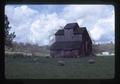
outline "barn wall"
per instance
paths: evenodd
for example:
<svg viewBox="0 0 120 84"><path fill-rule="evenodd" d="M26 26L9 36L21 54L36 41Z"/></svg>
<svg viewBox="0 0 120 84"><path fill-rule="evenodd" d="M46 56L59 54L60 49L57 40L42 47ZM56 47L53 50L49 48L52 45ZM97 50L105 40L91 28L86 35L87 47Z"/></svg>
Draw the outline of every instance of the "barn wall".
<svg viewBox="0 0 120 84"><path fill-rule="evenodd" d="M55 51L55 56L57 57L61 57L61 51Z"/></svg>
<svg viewBox="0 0 120 84"><path fill-rule="evenodd" d="M52 57L57 57L57 58L61 57L65 57L64 56L66 52L63 50L51 50L51 53L50 53Z"/></svg>
<svg viewBox="0 0 120 84"><path fill-rule="evenodd" d="M65 29L64 32L65 37L65 41L72 41L73 29Z"/></svg>
<svg viewBox="0 0 120 84"><path fill-rule="evenodd" d="M60 42L65 40L64 35L60 35L55 37L57 42Z"/></svg>
<svg viewBox="0 0 120 84"><path fill-rule="evenodd" d="M68 51L64 51L64 57L68 57L67 58L71 57L75 58L80 57L79 52L81 50L66 50Z"/></svg>
<svg viewBox="0 0 120 84"><path fill-rule="evenodd" d="M92 52L92 44L90 40L89 39L88 46L88 54L90 55Z"/></svg>
<svg viewBox="0 0 120 84"><path fill-rule="evenodd" d="M57 50L51 50L51 53L50 53L52 57L60 57L61 56L61 52Z"/></svg>
<svg viewBox="0 0 120 84"><path fill-rule="evenodd" d="M85 53L85 57L86 56L90 55L92 51L92 47L91 38L89 37L87 32L84 32L82 42L83 40L83 46L84 50L83 48L84 51L83 52Z"/></svg>
<svg viewBox="0 0 120 84"><path fill-rule="evenodd" d="M82 41L82 35L75 35L73 36L72 37L72 41Z"/></svg>
<svg viewBox="0 0 120 84"><path fill-rule="evenodd" d="M84 52L82 50L82 52L79 50L64 50L66 51L62 50L55 50L53 51L52 49L50 53L52 57L56 57L57 58L62 57L69 58L73 57L74 58L79 58L81 55L81 53L83 57L84 55L83 54Z"/></svg>
<svg viewBox="0 0 120 84"><path fill-rule="evenodd" d="M77 34L79 35L75 35L74 36L73 31L72 29L65 29L65 34L63 35L58 35L55 37L57 42L70 41L82 41L82 35Z"/></svg>
<svg viewBox="0 0 120 84"><path fill-rule="evenodd" d="M70 55L72 53L69 51L65 51L64 54L66 56Z"/></svg>
<svg viewBox="0 0 120 84"><path fill-rule="evenodd" d="M72 50L73 57L79 57L79 50Z"/></svg>
<svg viewBox="0 0 120 84"><path fill-rule="evenodd" d="M64 57L64 50L61 50L61 57Z"/></svg>

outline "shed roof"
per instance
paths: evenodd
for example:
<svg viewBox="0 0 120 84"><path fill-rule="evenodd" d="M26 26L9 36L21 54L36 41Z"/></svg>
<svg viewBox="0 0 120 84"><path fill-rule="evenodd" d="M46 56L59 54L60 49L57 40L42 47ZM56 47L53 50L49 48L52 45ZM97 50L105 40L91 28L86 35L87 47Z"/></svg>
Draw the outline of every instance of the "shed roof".
<svg viewBox="0 0 120 84"><path fill-rule="evenodd" d="M57 42L53 43L50 49L53 50L69 50L80 49L82 44L81 41L76 41L68 42L70 41L66 42Z"/></svg>

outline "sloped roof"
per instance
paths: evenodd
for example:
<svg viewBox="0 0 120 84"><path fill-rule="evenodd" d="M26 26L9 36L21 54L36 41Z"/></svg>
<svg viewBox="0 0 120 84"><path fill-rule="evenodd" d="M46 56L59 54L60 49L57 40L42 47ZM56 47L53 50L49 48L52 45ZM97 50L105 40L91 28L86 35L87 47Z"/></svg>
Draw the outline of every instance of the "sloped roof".
<svg viewBox="0 0 120 84"><path fill-rule="evenodd" d="M71 29L78 27L79 27L77 23L69 23L63 28L66 29L70 29L73 28Z"/></svg>
<svg viewBox="0 0 120 84"><path fill-rule="evenodd" d="M78 30L74 30L73 33L76 34L82 34L85 30L86 32L86 27L82 27L78 28Z"/></svg>
<svg viewBox="0 0 120 84"><path fill-rule="evenodd" d="M52 44L50 49L53 50L67 50L80 49L82 44L81 41L76 41L68 42L70 41L66 42L56 42Z"/></svg>
<svg viewBox="0 0 120 84"><path fill-rule="evenodd" d="M73 29L74 30L73 33L76 34L82 34L86 29L86 27L80 27L79 29L79 25L76 23L69 23L64 27L64 29L62 29L58 30L55 34L56 35L64 35L64 30L65 29Z"/></svg>
<svg viewBox="0 0 120 84"><path fill-rule="evenodd" d="M56 35L64 35L64 29L60 29L62 30L58 30L55 34Z"/></svg>

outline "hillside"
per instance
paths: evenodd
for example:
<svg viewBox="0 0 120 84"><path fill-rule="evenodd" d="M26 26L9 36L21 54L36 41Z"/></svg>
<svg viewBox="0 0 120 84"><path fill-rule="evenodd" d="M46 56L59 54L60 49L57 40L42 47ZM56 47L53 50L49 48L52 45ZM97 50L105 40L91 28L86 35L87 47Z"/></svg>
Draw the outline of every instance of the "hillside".
<svg viewBox="0 0 120 84"><path fill-rule="evenodd" d="M37 55L49 55L50 50L49 52L49 46L40 46L36 44L32 44L26 43L27 44L22 43L18 43L14 42L12 47L10 48L9 49L6 45L5 47L5 51L8 52L18 52L29 53L36 54L37 52Z"/></svg>
<svg viewBox="0 0 120 84"><path fill-rule="evenodd" d="M12 52L18 52L31 53L36 53L45 54L49 54L50 52L49 48L50 50L50 46L46 45L47 46L40 46L36 44L32 44L26 43L27 44L22 43L18 43L14 42L13 45L13 47L11 48L9 48L5 46L5 51ZM113 46L116 46L112 43L107 43L105 44L94 44L93 47L94 51L95 49L95 53L100 53L106 51L112 53L114 53L114 49L115 47Z"/></svg>
<svg viewBox="0 0 120 84"><path fill-rule="evenodd" d="M106 43L104 44L100 44L94 45L96 48L97 49L96 52L99 53L107 51L107 52L114 53L115 51L115 44L111 43Z"/></svg>

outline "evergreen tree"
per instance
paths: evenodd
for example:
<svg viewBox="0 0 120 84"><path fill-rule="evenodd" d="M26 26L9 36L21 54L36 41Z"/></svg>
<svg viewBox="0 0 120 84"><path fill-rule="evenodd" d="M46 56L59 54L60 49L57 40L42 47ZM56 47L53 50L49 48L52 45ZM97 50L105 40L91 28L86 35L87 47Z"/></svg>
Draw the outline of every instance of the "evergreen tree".
<svg viewBox="0 0 120 84"><path fill-rule="evenodd" d="M11 46L12 44L13 39L16 37L15 32L11 33L9 33L9 32L11 28L9 25L8 17L5 15L5 45L7 46Z"/></svg>

